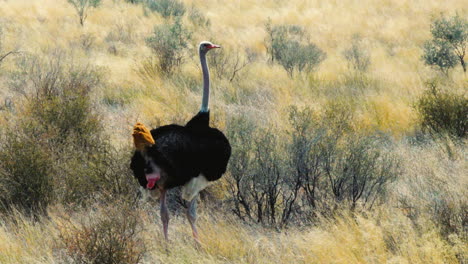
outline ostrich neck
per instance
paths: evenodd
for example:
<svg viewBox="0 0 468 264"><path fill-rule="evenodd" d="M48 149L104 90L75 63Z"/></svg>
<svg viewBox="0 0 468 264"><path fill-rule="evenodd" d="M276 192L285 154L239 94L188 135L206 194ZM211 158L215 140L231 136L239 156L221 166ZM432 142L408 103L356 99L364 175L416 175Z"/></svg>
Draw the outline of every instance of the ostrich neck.
<svg viewBox="0 0 468 264"><path fill-rule="evenodd" d="M200 59L202 68L203 78L203 92L202 103L201 107L200 112L209 112L209 108L208 106L209 102L210 84L210 80L209 71L206 59L206 53L200 53Z"/></svg>

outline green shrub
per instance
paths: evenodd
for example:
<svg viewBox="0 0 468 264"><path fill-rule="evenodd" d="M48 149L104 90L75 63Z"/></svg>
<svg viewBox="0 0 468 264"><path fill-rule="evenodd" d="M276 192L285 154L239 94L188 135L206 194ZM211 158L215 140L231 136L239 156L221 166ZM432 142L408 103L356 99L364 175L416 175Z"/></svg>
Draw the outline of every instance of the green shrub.
<svg viewBox="0 0 468 264"><path fill-rule="evenodd" d="M464 59L466 52L466 48L468 44L468 21L464 18L457 14L455 16L448 18L442 16L433 20L431 26L431 31L433 39L425 43L423 59L427 65L436 66L445 73L447 74L449 69L455 66L458 60L463 69L466 73L466 64Z"/></svg>
<svg viewBox="0 0 468 264"><path fill-rule="evenodd" d="M430 133L445 134L461 138L465 138L467 136L468 124L467 115L468 117L468 99L465 95L447 91L443 91L434 86L423 93L416 103L415 107L419 114L422 128Z"/></svg>
<svg viewBox="0 0 468 264"><path fill-rule="evenodd" d="M266 25L266 29L268 36L266 42L267 49L272 62L277 61L286 71L291 78L293 77L294 71L301 72L311 72L326 58L326 54L314 44L310 42L306 33L302 27L295 25L285 25L275 26L271 25L271 20Z"/></svg>
<svg viewBox="0 0 468 264"><path fill-rule="evenodd" d="M424 49L424 53L422 57L425 63L428 65L436 67L442 72L448 75L449 69L454 68L457 62L457 56L453 53L451 48L449 44L445 42L441 41L426 41L423 48Z"/></svg>
<svg viewBox="0 0 468 264"><path fill-rule="evenodd" d="M237 129L241 129L245 126L236 123L235 127L231 127L229 133L230 138L233 139L235 148L230 162L232 191L234 206L234 212L243 219L254 220L262 224L274 226L284 224L281 221L281 216L284 210L279 200L284 187L283 180L285 165L282 157L277 134L273 130L263 129L236 131Z"/></svg>
<svg viewBox="0 0 468 264"><path fill-rule="evenodd" d="M306 34L303 28L299 26L295 25L272 25L271 19L266 22L265 27L267 33L266 44L267 51L270 55L270 59L273 63L278 57L279 59L281 50L285 48L285 41L289 39L289 40L293 40L298 42L302 42L307 40Z"/></svg>
<svg viewBox="0 0 468 264"><path fill-rule="evenodd" d="M29 110L30 117L37 119L50 136L50 139L56 142L64 142L71 138L86 145L91 143L102 128L100 126L100 116L93 108L91 97L94 89L101 84L101 74L100 70L89 66L77 66L61 52L52 53L47 59L29 56L23 59L18 66L19 70L13 75L12 86L18 87L25 96Z"/></svg>
<svg viewBox="0 0 468 264"><path fill-rule="evenodd" d="M290 130L284 131L274 128L263 128L251 120L244 118L234 118L228 124L227 135L231 142L233 150L229 166L229 179L233 212L243 220L252 220L268 226L282 227L294 222L309 222L317 213L332 215L334 209L338 207L353 209L371 209L375 203L384 200L388 184L393 181L400 172L400 163L398 158L392 153L388 139L379 135L359 135L351 130L344 119L350 116L345 113L330 114L326 113L322 117L311 110L292 107L290 111ZM329 109L337 109L336 105Z"/></svg>
<svg viewBox="0 0 468 264"><path fill-rule="evenodd" d="M45 178L44 183L50 184L52 188L36 188L36 192L41 192L44 197L49 197L50 192L58 202L78 204L86 204L94 200L106 200L116 195L123 196L130 196L134 195L135 186L128 167L129 153L128 149L117 149L110 144L101 116L96 109L92 100L93 90L101 84L101 73L95 69L72 64L62 53L62 56L50 56L45 60L35 57L31 57L21 61L18 72L13 81L15 87L24 87L20 92L24 95L23 106L19 111L17 119L6 129L13 132L3 134L7 139L17 134L29 139L29 146L39 153L43 153L50 161L44 170L37 169L41 177ZM14 154L18 160L13 167L29 166L32 158L37 159L37 155L32 157ZM22 145L17 144L10 146L0 146L0 153L11 153L24 152ZM3 175L2 180L17 176L10 169ZM2 187L8 190L11 186L7 184ZM29 177L25 173L21 173L22 177Z"/></svg>
<svg viewBox="0 0 468 264"><path fill-rule="evenodd" d="M154 31L154 35L146 39L146 43L152 50L154 54L158 59L159 68L162 73L167 74L171 74L178 67L182 64L185 56L185 53L188 48L188 42L191 38L191 33L184 28L180 19L178 19L172 24L165 24L155 27Z"/></svg>
<svg viewBox="0 0 468 264"><path fill-rule="evenodd" d="M331 192L337 202L347 201L353 210L359 203L364 207L371 208L377 199L384 197L385 188L387 184L395 179L399 172L399 163L395 156L387 152L383 147L385 144L380 137L359 136L355 135L344 139L346 143L334 142L332 137L331 144L327 144L324 150L324 173L329 180Z"/></svg>
<svg viewBox="0 0 468 264"><path fill-rule="evenodd" d="M325 53L314 44L312 43L306 45L302 45L295 41L284 41L284 49L279 50L279 55L277 58L277 60L283 67L291 78L293 77L294 71L301 72L310 72L314 70L325 58Z"/></svg>
<svg viewBox="0 0 468 264"><path fill-rule="evenodd" d="M13 208L18 209L28 214L43 213L49 204L53 199L53 179L51 174L53 163L51 153L40 145L43 144L31 128L30 133L26 133L21 129L10 127L2 137L0 145L0 191L0 211L8 210ZM27 126L34 126L37 124L24 124Z"/></svg>
<svg viewBox="0 0 468 264"><path fill-rule="evenodd" d="M186 9L183 3L177 0L147 0L146 3L147 6L150 10L158 13L165 18L174 17L180 17L184 15L186 10Z"/></svg>
<svg viewBox="0 0 468 264"><path fill-rule="evenodd" d="M116 148L111 145L104 138L96 142L96 146L85 147L80 145L63 143L54 152L57 157L57 162L53 168L57 176L54 177L54 191L61 202L68 204L87 205L95 201L106 201L114 199L117 197L123 198L134 199L138 187L137 187L129 169L128 163L131 151L125 148Z"/></svg>

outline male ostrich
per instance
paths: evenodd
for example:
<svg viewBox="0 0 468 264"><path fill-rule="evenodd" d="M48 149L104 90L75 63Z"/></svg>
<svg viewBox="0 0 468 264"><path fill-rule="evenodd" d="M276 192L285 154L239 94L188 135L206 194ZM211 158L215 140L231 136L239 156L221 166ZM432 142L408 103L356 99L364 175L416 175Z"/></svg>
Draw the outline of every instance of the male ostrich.
<svg viewBox="0 0 468 264"><path fill-rule="evenodd" d="M211 182L219 179L225 171L231 154L231 147L228 140L220 130L209 127L209 109L208 105L210 84L209 73L206 59L206 55L209 50L220 47L204 40L199 46L199 53L203 75L203 93L201 109L185 126L173 124L159 127L149 132L140 122L135 125L133 134L136 150L132 158L130 167L141 185L150 190L160 189L160 211L164 235L168 240L168 228L169 216L166 204L166 193L168 189L182 185L182 198L189 202L187 216L192 228L194 238L198 241L198 235L195 224L196 219L197 195L202 190Z"/></svg>

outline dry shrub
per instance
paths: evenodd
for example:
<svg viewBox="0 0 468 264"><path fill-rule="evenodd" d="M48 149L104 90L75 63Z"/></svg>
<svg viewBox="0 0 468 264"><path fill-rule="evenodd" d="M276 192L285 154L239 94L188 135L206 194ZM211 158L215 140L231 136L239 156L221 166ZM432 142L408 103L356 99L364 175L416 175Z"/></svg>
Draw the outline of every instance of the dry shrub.
<svg viewBox="0 0 468 264"><path fill-rule="evenodd" d="M438 88L436 83L429 83L430 87L417 101L415 106L417 111L419 112L421 125L424 130L437 135L443 134L447 134L455 137L464 138L467 136L468 128L468 99L465 94L458 94L454 92Z"/></svg>
<svg viewBox="0 0 468 264"><path fill-rule="evenodd" d="M59 227L60 231L60 241L58 246L64 251L65 256L71 263L122 264L140 263L146 251L145 244L140 235L142 231L142 223L138 216L136 211L131 209L128 205L122 204L116 206L110 207L99 207L98 211L88 213L87 217L76 220L71 218L66 220L64 224Z"/></svg>
<svg viewBox="0 0 468 264"><path fill-rule="evenodd" d="M85 205L96 199L106 200L116 195L133 197L135 186L127 165L130 151L124 147L116 147L111 144L104 127L102 118L92 99L93 91L102 84L100 80L100 72L92 67L76 64L62 53L45 59L34 57L25 58L20 65L14 83L20 84L23 97L21 102L23 106L16 118L2 134L3 139L0 145L0 159L4 162L0 163L0 189L10 190L0 195L4 209L14 205L29 210L40 211L38 207L44 208L52 201Z"/></svg>
<svg viewBox="0 0 468 264"><path fill-rule="evenodd" d="M182 20L178 18L171 24L168 23L155 26L154 30L154 34L146 39L146 44L152 51L158 60L159 71L164 74L170 75L181 66L185 59L188 46L192 33L184 27ZM166 47L171 47L170 49Z"/></svg>
<svg viewBox="0 0 468 264"><path fill-rule="evenodd" d="M235 80L239 76L243 69L251 63L252 63L254 59L253 56L246 51L244 56L239 50L235 50L231 51L223 47L223 49L215 52L208 57L209 66L213 68L213 71L216 77L221 79L223 78L228 80L231 82Z"/></svg>
<svg viewBox="0 0 468 264"><path fill-rule="evenodd" d="M350 47L343 51L343 57L347 60L348 64L348 68L353 69L360 72L366 72L368 69L371 63L369 51L362 45L362 40L360 34L355 34L351 40Z"/></svg>
<svg viewBox="0 0 468 264"><path fill-rule="evenodd" d="M28 214L44 212L46 207L53 200L53 181L51 171L53 162L48 151L38 146L38 140L31 134L28 135L14 129L10 128L2 138L0 145L0 191L0 211L9 210L15 208Z"/></svg>
<svg viewBox="0 0 468 264"><path fill-rule="evenodd" d="M124 198L133 201L136 199L137 186L134 181L129 169L128 163L131 151L127 148L118 148L111 145L104 140L99 142L100 145L95 148L85 148L74 145L64 145L62 149L56 150L57 162L53 168L56 173L54 185L54 191L61 202L68 204L73 204L88 205L95 201L107 201L116 197Z"/></svg>
<svg viewBox="0 0 468 264"><path fill-rule="evenodd" d="M24 97L16 98L24 107L23 117L38 120L38 125L53 142L60 143L73 138L84 144L93 144L102 128L100 124L101 117L94 107L92 99L94 90L103 85L102 79L103 71L99 68L78 63L70 56L61 50L54 50L46 57L26 55L17 61L17 69L13 72L10 81L10 86Z"/></svg>
<svg viewBox="0 0 468 264"><path fill-rule="evenodd" d="M357 209L371 209L375 203L385 201L387 185L394 180L400 172L400 163L398 157L391 152L391 141L384 136L377 133L370 135L362 135L352 131L345 118L349 116L347 112L326 113L322 118L308 109L300 109L293 107L290 112L290 131L283 131L277 128L264 128L245 118L234 119L229 122L227 133L233 147L233 152L229 166L229 174L232 208L233 212L243 220L252 220L269 226L285 226L293 222L309 222L318 212L329 214L338 208Z"/></svg>

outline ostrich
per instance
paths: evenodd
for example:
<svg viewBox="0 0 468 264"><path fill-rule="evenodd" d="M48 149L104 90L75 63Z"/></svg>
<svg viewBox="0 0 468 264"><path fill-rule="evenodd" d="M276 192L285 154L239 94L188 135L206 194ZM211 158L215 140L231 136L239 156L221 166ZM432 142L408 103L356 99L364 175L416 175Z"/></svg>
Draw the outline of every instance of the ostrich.
<svg viewBox="0 0 468 264"><path fill-rule="evenodd" d="M209 126L209 118L210 114L208 105L209 101L210 83L209 71L206 59L206 55L209 50L221 47L204 40L199 46L199 53L203 77L203 97L200 111L184 126L172 124L159 127L150 131L139 122L134 128L133 134L135 145L137 149L132 157L130 166L140 185L147 189L160 191L160 213L163 226L164 238L168 240L168 230L169 216L166 201L166 190L182 185L182 198L188 202L187 217L190 223L195 240L199 241L195 223L198 193L208 186L210 182L217 180L224 174L231 154L231 147L229 141L222 132Z"/></svg>

